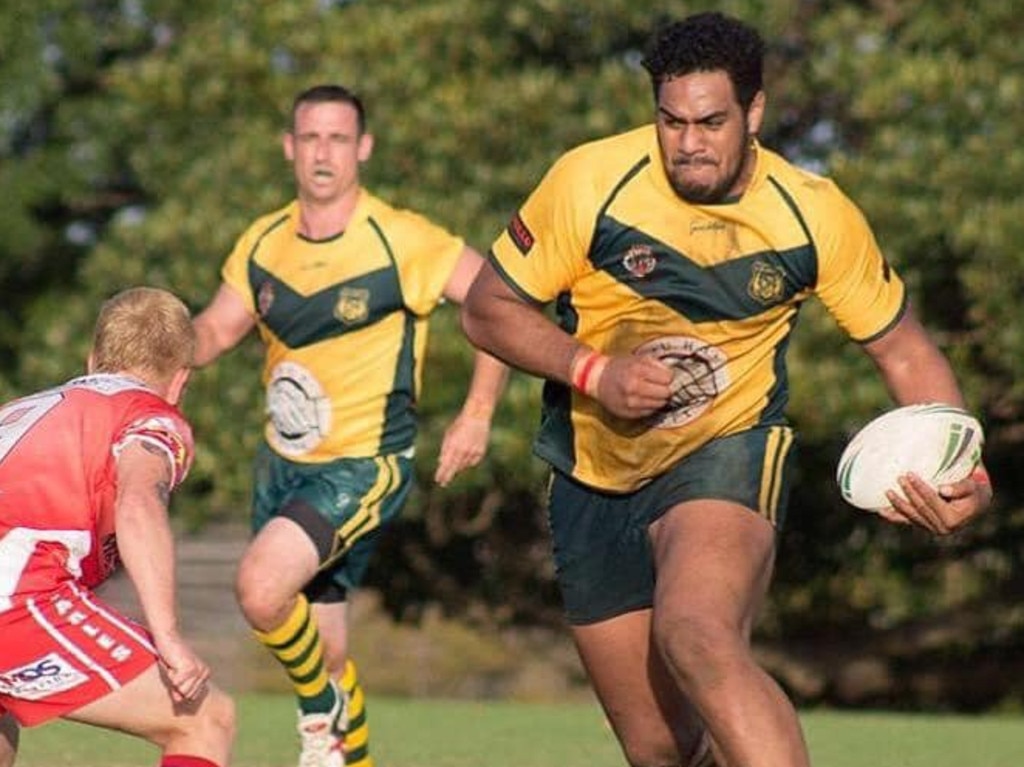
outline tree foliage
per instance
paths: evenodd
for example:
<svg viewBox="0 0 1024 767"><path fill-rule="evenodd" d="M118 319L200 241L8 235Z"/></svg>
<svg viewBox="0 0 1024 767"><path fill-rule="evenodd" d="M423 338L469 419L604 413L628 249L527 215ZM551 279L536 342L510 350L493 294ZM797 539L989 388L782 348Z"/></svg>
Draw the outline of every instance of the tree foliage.
<svg viewBox="0 0 1024 767"><path fill-rule="evenodd" d="M0 394L10 396L78 373L98 302L123 287L144 282L173 288L198 310L217 288L220 263L249 220L288 201L294 189L279 145L294 93L318 81L347 83L364 95L377 145L363 179L379 196L434 217L484 251L552 160L572 144L644 123L653 114L649 87L638 60L648 32L667 10L663 3L611 0L593 5L554 0L501 3L488 0L294 0L190 3L183 0L42 0L0 17L0 182L6 193L0 261L6 309L0 320ZM802 472L780 558L778 589L761 631L768 642L869 628L883 638L941 615L963 631L931 651L1013 654L1024 638L1017 612L1008 609L978 628L979 604L1008 605L1021 574L1020 482L1013 476L1024 402L1024 324L1015 302L1024 281L1024 258L1013 245L1024 235L1023 77L1018 50L1024 19L1011 5L835 0L824 2L738 0L673 6L678 13L712 7L736 13L762 27L770 43L768 121L762 140L810 168L831 174L865 210L887 255L908 281L918 311L946 349L989 433L989 455L1000 496L999 511L955 539L939 543L843 508L832 483L831 469L846 434L887 405L885 390L868 362L815 305L804 314L791 355L792 416L805 435ZM491 454L485 464L444 492L430 485L433 463L444 427L461 402L471 360L452 307L443 307L434 320L422 413L418 491L371 573L396 615L409 616L429 600L456 612L475 602L502 620L557 621L543 510L544 469L528 450L537 418L539 381L515 375L497 417ZM243 518L248 508L249 464L262 416L259 343L252 339L195 378L186 405L199 437L196 467L174 510L192 526L217 517ZM909 668L921 641L905 641L906 655L887 650L891 677ZM839 694L822 683L808 686L807 698ZM816 676L805 668L790 674L793 681Z"/></svg>

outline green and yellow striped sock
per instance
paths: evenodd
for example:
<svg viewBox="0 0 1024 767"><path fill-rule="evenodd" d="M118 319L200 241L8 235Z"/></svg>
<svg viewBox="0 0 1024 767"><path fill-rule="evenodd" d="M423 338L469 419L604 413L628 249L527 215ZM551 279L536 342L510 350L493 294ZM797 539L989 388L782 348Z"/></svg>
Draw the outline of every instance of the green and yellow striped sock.
<svg viewBox="0 0 1024 767"><path fill-rule="evenodd" d="M373 761L369 754L369 732L364 692L358 678L357 670L352 660L348 659L343 673L339 680L339 686L347 698L348 725L345 736L345 749L346 767L373 767Z"/></svg>
<svg viewBox="0 0 1024 767"><path fill-rule="evenodd" d="M305 596L300 594L293 610L283 624L268 632L253 631L254 635L271 653L284 668L288 675L298 699L300 711L304 714L329 712L335 704L336 693L324 664L322 644L316 621Z"/></svg>

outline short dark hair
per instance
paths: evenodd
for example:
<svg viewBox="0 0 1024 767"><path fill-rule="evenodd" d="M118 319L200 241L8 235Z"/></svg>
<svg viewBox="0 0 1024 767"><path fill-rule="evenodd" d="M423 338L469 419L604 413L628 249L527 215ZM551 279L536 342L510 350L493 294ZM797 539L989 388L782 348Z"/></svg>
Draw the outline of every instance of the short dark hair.
<svg viewBox="0 0 1024 767"><path fill-rule="evenodd" d="M357 113L358 128L360 135L366 132L366 115L364 106L361 98L348 88L335 84L320 84L311 87L298 94L294 100L291 113L293 129L297 110L301 105L309 103L344 103L353 106Z"/></svg>
<svg viewBox="0 0 1024 767"><path fill-rule="evenodd" d="M733 84L739 103L745 110L749 108L755 95L762 89L763 68L765 48L764 42L758 31L738 19L716 12L704 12L665 24L654 32L641 63L650 75L656 101L660 86L667 79L696 72L725 71Z"/></svg>

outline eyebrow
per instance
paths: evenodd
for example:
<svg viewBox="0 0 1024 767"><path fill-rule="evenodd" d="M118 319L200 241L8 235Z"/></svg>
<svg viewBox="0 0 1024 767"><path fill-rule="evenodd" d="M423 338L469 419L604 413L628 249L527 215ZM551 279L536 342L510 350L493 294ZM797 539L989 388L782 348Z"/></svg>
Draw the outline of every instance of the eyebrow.
<svg viewBox="0 0 1024 767"><path fill-rule="evenodd" d="M727 117L729 110L718 110L711 112L696 119L690 120L675 114L666 108L659 105L658 112L673 121L688 124L697 124L709 122L716 119Z"/></svg>

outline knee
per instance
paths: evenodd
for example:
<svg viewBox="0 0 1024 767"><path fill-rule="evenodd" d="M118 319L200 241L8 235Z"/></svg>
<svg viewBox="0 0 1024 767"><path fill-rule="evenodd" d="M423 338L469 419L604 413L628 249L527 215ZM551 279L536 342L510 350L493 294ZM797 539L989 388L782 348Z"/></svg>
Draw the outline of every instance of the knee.
<svg viewBox="0 0 1024 767"><path fill-rule="evenodd" d="M281 614L281 605L275 603L270 597L271 591L262 580L261 576L250 567L243 560L235 580L235 597L241 611L248 622L253 628L264 631L269 631L278 626L287 616Z"/></svg>
<svg viewBox="0 0 1024 767"><path fill-rule="evenodd" d="M673 669L684 681L697 682L709 675L719 677L726 660L746 651L746 644L740 629L718 619L702 615L674 614L660 617L656 612L653 628L654 641L662 655Z"/></svg>
<svg viewBox="0 0 1024 767"><path fill-rule="evenodd" d="M227 694L218 688L211 687L209 695L202 708L208 710L204 712L203 724L212 734L215 739L229 745L234 741L237 729L237 715L234 700Z"/></svg>
<svg viewBox="0 0 1024 767"><path fill-rule="evenodd" d="M234 702L231 697L215 686L211 686L206 694L194 708L190 706L151 731L146 737L164 751L217 755L225 755L229 753L236 734L236 714Z"/></svg>

